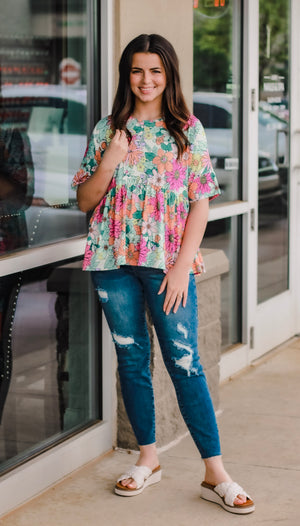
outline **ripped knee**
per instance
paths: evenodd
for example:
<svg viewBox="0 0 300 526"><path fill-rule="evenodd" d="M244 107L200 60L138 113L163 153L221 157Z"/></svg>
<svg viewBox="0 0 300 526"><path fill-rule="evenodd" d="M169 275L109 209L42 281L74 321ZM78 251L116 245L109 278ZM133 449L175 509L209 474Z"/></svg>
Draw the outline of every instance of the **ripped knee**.
<svg viewBox="0 0 300 526"><path fill-rule="evenodd" d="M114 333L112 333L112 335L114 343L120 346L126 346L131 345L135 343L134 338L130 336L124 336Z"/></svg>
<svg viewBox="0 0 300 526"><path fill-rule="evenodd" d="M173 339L173 344L176 348L178 352L174 359L175 366L183 371L187 376L196 375L196 376L202 373L202 368L200 364L198 356L195 358L193 349L190 345L174 340Z"/></svg>

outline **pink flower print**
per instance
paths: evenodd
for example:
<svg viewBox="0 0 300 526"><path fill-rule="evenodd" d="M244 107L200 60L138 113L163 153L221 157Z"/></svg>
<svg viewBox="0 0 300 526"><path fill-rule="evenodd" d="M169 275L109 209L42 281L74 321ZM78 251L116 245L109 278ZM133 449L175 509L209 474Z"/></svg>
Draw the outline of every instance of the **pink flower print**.
<svg viewBox="0 0 300 526"><path fill-rule="evenodd" d="M127 198L127 192L125 187L123 185L116 193L115 200L115 206L116 214L119 214L126 204Z"/></svg>
<svg viewBox="0 0 300 526"><path fill-rule="evenodd" d="M197 174L193 173L190 175L189 184L189 199L191 200L195 200L199 198L200 196L210 192L211 188L210 184L212 183L211 175L209 174Z"/></svg>
<svg viewBox="0 0 300 526"><path fill-rule="evenodd" d="M169 184L171 190L178 190L182 188L185 177L186 171L184 166L176 160L174 160L173 163L172 170L171 172L167 172L166 177Z"/></svg>
<svg viewBox="0 0 300 526"><path fill-rule="evenodd" d="M178 234L174 228L172 228L172 229L167 226L166 225L165 235L166 251L171 254L174 254L179 248L179 239Z"/></svg>
<svg viewBox="0 0 300 526"><path fill-rule="evenodd" d="M101 222L103 218L103 213L105 201L101 201L97 206L95 210L94 211L91 222L91 224L95 222L97 224Z"/></svg>
<svg viewBox="0 0 300 526"><path fill-rule="evenodd" d="M187 127L194 127L197 121L197 118L193 115L191 114L189 118L189 119L185 125L183 129L185 130L189 128Z"/></svg>
<svg viewBox="0 0 300 526"><path fill-rule="evenodd" d="M162 217L164 213L164 197L162 193L158 192L155 197L151 197L149 201L150 202L149 211L149 212L153 218L157 221L161 221Z"/></svg>
<svg viewBox="0 0 300 526"><path fill-rule="evenodd" d="M147 246L147 242L145 238L143 237L141 237L139 249L139 258L138 262L140 265L146 263L149 250L149 249Z"/></svg>
<svg viewBox="0 0 300 526"><path fill-rule="evenodd" d="M202 174L200 177L200 190L202 194L209 193L211 188L210 184L212 183L212 179L210 174Z"/></svg>
<svg viewBox="0 0 300 526"><path fill-rule="evenodd" d="M185 225L188 213L183 203L182 202L177 206L176 213L176 219L178 226L181 230L183 230Z"/></svg>
<svg viewBox="0 0 300 526"><path fill-rule="evenodd" d="M86 248L84 258L83 266L83 270L85 270L90 266L93 255L93 251L91 249L89 245L87 245Z"/></svg>
<svg viewBox="0 0 300 526"><path fill-rule="evenodd" d="M120 236L122 231L122 223L120 220L112 219L111 218L109 225L109 229L110 239L113 240L114 240Z"/></svg>

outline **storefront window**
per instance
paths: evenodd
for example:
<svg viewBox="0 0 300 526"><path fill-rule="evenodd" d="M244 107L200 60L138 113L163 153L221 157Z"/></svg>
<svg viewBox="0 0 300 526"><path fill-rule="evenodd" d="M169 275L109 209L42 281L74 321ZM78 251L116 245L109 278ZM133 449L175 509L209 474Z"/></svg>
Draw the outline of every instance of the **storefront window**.
<svg viewBox="0 0 300 526"><path fill-rule="evenodd" d="M29 247L39 246L83 234L86 230L85 215L78 210L75 191L70 188L71 180L81 161L87 142L87 100L86 43L87 37L86 0L75 0L66 2L26 0L12 0L1 5L0 34L0 254L5 254Z"/></svg>
<svg viewBox="0 0 300 526"><path fill-rule="evenodd" d="M17 253L12 262L25 271L14 273L14 267L9 269L9 275L0 276L0 473L4 472L70 435L101 419L101 388L98 338L101 331L101 315L97 323L91 323L98 314L98 305L87 274L82 272L81 258L61 261L54 263L36 261L36 268L28 269L26 249L46 245L86 234L86 215L79 211L71 181L81 162L87 143L87 55L88 25L86 0L47 1L31 0L12 0L1 5L0 34L0 256Z"/></svg>
<svg viewBox="0 0 300 526"><path fill-rule="evenodd" d="M96 305L93 292L89 286L88 275L81 270L81 261L59 265L48 265L44 267L0 278L0 316L1 320L0 351L0 471L25 459L67 435L92 423L100 417L98 403L100 397L93 385L98 384L98 374L97 357L93 350L97 346L90 328L91 314Z"/></svg>

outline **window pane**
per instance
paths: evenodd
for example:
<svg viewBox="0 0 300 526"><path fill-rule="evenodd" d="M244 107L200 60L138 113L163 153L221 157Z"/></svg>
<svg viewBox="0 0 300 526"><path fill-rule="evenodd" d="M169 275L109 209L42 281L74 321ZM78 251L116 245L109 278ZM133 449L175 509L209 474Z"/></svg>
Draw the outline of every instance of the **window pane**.
<svg viewBox="0 0 300 526"><path fill-rule="evenodd" d="M241 217L234 217L208 222L207 229L202 244L203 248L218 249L223 250L229 261L229 271L221 276L221 315L222 337L222 350L225 351L228 347L241 341L241 319L242 315L241 308L241 255L239 250L241 235Z"/></svg>
<svg viewBox="0 0 300 526"><path fill-rule="evenodd" d="M228 0L221 2L198 0L194 5L194 114L201 120L206 133L210 155L222 193L210 206L215 206L223 202L233 201L242 198L241 147L241 76L242 29L241 0ZM229 258L230 271L221 277L222 308L221 312L222 334L222 349L225 350L232 345L241 341L241 278L239 269L241 268L241 237L240 224L241 218L233 217L210 222L207 227L205 237L202 244L204 248L222 249Z"/></svg>
<svg viewBox="0 0 300 526"><path fill-rule="evenodd" d="M91 303L94 297L88 284L88 274L81 271L81 262L57 266L52 265L18 274L0 278L0 453L0 471L9 465L27 457L35 451L71 432L95 421L100 415L97 407L98 395L91 387L97 374L96 359L93 355L89 320L91 315Z"/></svg>
<svg viewBox="0 0 300 526"><path fill-rule="evenodd" d="M87 142L86 38L87 34L86 0L71 0L63 3L50 0L46 2L30 1L21 3L17 0L12 0L1 7L0 31L0 61L1 65L0 94L0 255L29 247L46 244L86 233L86 217L77 207L75 191L70 188L71 180L81 161Z"/></svg>
<svg viewBox="0 0 300 526"><path fill-rule="evenodd" d="M258 303L263 302L288 289L289 243L288 195L289 179L289 106L290 102L289 89L289 46L290 32L289 28L290 10L290 0L259 1L260 13L259 69L260 90L259 95L259 170L258 174L259 202L258 259Z"/></svg>
<svg viewBox="0 0 300 526"><path fill-rule="evenodd" d="M214 205L221 202L232 201L241 198L240 169L240 79L241 27L240 4L239 0L226 0L226 2L208 2L204 0L199 0L198 7L194 9L194 114L202 123L206 132L210 154L222 193Z"/></svg>

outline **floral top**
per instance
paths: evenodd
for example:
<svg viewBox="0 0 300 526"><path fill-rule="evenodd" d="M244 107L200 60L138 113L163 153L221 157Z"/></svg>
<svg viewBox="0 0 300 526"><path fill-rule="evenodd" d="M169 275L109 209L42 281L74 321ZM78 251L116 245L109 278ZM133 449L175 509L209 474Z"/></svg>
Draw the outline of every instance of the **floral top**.
<svg viewBox="0 0 300 526"><path fill-rule="evenodd" d="M123 265L136 265L167 270L174 265L180 248L191 202L205 198L215 198L221 193L210 160L204 130L199 120L192 116L184 129L190 144L181 159L177 161L177 147L174 139L169 133L163 120L143 121L130 117L127 122L127 127L132 136L126 160L118 165L105 195L95 209L91 218L84 259L83 270L109 270L116 269ZM79 170L74 177L72 185L74 187L86 181L97 168L112 136L109 116L99 121L94 130ZM204 264L199 250L194 259L192 271L201 274Z"/></svg>

